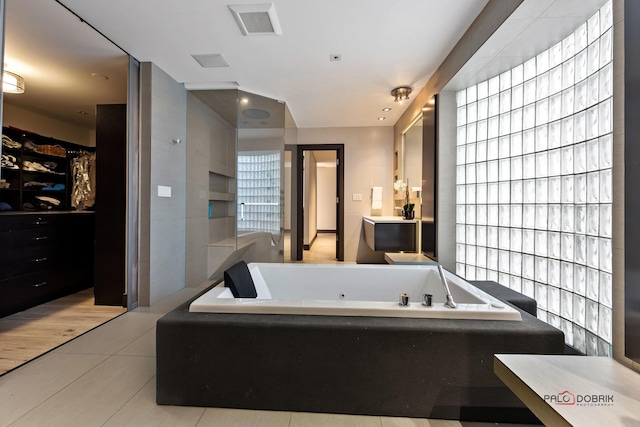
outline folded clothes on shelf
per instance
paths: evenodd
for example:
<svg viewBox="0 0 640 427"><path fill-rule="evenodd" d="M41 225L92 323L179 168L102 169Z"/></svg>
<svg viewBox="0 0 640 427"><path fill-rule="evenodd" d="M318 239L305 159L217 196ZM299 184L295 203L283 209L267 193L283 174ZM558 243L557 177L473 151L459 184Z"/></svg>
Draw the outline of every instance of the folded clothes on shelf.
<svg viewBox="0 0 640 427"><path fill-rule="evenodd" d="M48 186L41 188L44 191L64 191L65 189L65 184L59 183L52 186Z"/></svg>
<svg viewBox="0 0 640 427"><path fill-rule="evenodd" d="M37 199L42 202L48 203L54 206L59 206L61 203L61 201L55 198L47 196L36 196L36 200Z"/></svg>
<svg viewBox="0 0 640 427"><path fill-rule="evenodd" d="M36 187L53 187L55 183L49 182L43 182L32 180L28 181L27 181L23 184L25 188Z"/></svg>
<svg viewBox="0 0 640 427"><path fill-rule="evenodd" d="M18 142L14 141L8 136L3 134L2 137L2 143L3 147L5 147L9 149L19 149L23 146Z"/></svg>
<svg viewBox="0 0 640 427"><path fill-rule="evenodd" d="M23 162L22 169L26 171L39 172L43 172L50 173L58 175L64 175L64 173L55 171L40 163L35 161L24 160Z"/></svg>
<svg viewBox="0 0 640 427"><path fill-rule="evenodd" d="M1 167L8 169L19 169L16 157L8 154L2 154L1 165Z"/></svg>

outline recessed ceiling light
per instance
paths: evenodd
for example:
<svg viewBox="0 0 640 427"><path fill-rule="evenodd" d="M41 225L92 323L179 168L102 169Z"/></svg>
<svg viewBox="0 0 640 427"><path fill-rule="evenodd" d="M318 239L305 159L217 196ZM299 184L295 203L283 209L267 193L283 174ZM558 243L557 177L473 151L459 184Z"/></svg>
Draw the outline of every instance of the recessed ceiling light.
<svg viewBox="0 0 640 427"><path fill-rule="evenodd" d="M391 108L387 107L386 107L381 110L384 112L392 111L391 110Z"/></svg>
<svg viewBox="0 0 640 427"><path fill-rule="evenodd" d="M383 117L378 117L378 120L381 121L385 120L387 118Z"/></svg>
<svg viewBox="0 0 640 427"><path fill-rule="evenodd" d="M241 101L242 104L247 104L249 101L249 99L245 97L246 98L242 98Z"/></svg>

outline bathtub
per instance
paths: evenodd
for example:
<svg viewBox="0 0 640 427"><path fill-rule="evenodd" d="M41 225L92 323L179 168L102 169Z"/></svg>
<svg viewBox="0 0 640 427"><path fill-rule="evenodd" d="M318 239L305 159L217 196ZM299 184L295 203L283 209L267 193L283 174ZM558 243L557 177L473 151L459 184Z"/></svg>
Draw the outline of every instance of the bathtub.
<svg viewBox="0 0 640 427"><path fill-rule="evenodd" d="M520 312L451 273L445 273L453 297L458 306L455 310L444 306L445 292L436 266L427 265L413 266L360 265L353 264L341 265L327 265L250 263L249 268L258 295L256 299L234 298L230 290L221 283L204 294L191 303L189 311L194 312L225 313L291 314L309 315L432 318L521 321ZM433 306L427 307L421 304L422 294L433 294ZM400 306L398 297L403 293L409 294L410 302L408 306Z"/></svg>

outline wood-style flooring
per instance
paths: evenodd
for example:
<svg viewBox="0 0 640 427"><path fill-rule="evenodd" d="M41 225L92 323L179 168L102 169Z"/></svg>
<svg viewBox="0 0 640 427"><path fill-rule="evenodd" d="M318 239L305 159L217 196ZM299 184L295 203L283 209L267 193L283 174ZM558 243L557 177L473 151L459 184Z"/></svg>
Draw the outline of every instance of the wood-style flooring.
<svg viewBox="0 0 640 427"><path fill-rule="evenodd" d="M103 306L95 306L92 288L29 309L0 319L0 376L13 369L118 316L127 310L121 307Z"/></svg>
<svg viewBox="0 0 640 427"><path fill-rule="evenodd" d="M285 232L285 247L284 262L298 262L316 264L338 264L342 262L336 260L336 233L318 233L316 238L311 246L309 250L303 250L303 261L291 261L290 252L290 234Z"/></svg>

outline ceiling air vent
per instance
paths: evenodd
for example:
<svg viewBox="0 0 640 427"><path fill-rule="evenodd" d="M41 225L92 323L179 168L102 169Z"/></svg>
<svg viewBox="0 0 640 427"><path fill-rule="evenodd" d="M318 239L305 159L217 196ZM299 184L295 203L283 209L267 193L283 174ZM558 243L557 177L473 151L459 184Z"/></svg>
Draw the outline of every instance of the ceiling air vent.
<svg viewBox="0 0 640 427"><path fill-rule="evenodd" d="M207 54L197 55L195 54L191 56L204 68L230 67L230 64L222 54Z"/></svg>
<svg viewBox="0 0 640 427"><path fill-rule="evenodd" d="M228 5L233 14L244 35L281 35L282 33L276 14L274 5L270 3L265 4L243 5Z"/></svg>

